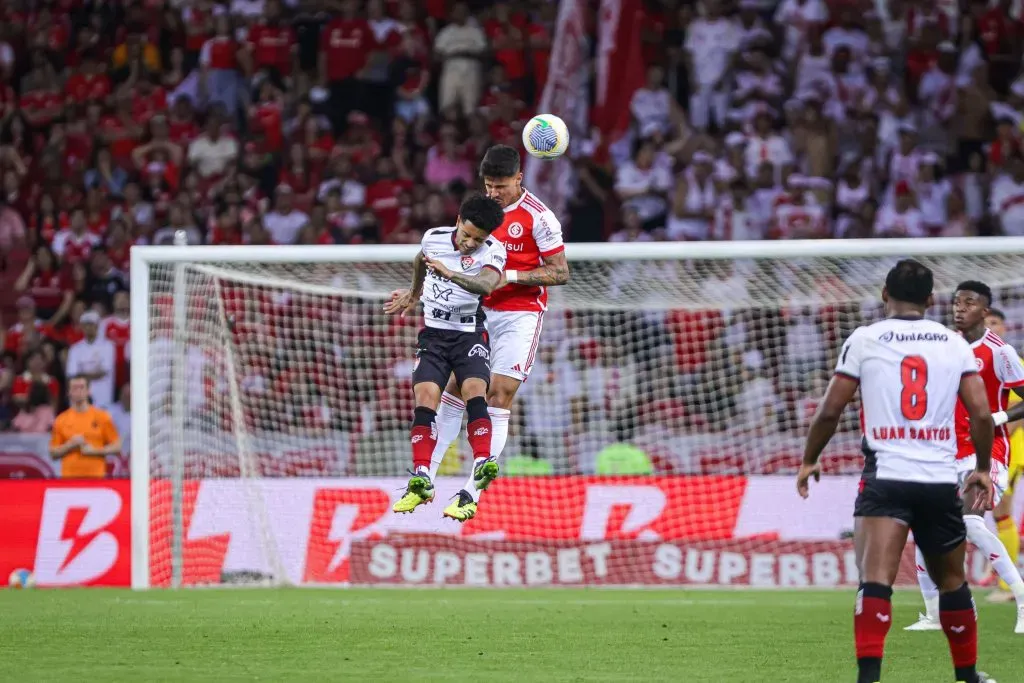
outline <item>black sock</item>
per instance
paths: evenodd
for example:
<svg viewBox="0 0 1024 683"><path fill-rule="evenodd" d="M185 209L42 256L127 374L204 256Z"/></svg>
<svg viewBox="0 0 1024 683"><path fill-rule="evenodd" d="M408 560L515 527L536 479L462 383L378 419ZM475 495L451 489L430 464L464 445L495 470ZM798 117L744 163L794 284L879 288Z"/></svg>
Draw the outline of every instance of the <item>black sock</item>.
<svg viewBox="0 0 1024 683"><path fill-rule="evenodd" d="M882 659L871 657L858 658L858 674L857 683L875 683L881 680L881 669Z"/></svg>

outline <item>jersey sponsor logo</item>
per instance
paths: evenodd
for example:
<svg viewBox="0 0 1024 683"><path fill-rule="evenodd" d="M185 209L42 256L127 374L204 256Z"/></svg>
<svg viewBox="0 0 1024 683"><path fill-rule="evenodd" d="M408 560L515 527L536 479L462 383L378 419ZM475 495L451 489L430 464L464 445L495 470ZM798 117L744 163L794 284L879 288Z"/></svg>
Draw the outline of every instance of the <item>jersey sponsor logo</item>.
<svg viewBox="0 0 1024 683"><path fill-rule="evenodd" d="M513 242L507 242L506 240L505 245L507 252L524 252L524 244L521 242L517 243Z"/></svg>
<svg viewBox="0 0 1024 683"><path fill-rule="evenodd" d="M463 270L467 270L473 266L474 260L472 256L462 256L460 262Z"/></svg>
<svg viewBox="0 0 1024 683"><path fill-rule="evenodd" d="M449 301L453 292L453 288L441 288L437 283L432 283L432 291L434 299L446 301Z"/></svg>
<svg viewBox="0 0 1024 683"><path fill-rule="evenodd" d="M480 344L475 344L469 351L467 355L470 357L478 356L483 358L485 360L489 360L489 350L484 346Z"/></svg>
<svg viewBox="0 0 1024 683"><path fill-rule="evenodd" d="M477 428L474 432L474 436L482 436L486 435L489 431L489 429L485 427Z"/></svg>
<svg viewBox="0 0 1024 683"><path fill-rule="evenodd" d="M506 261L505 257L498 255L497 255L493 257L495 263L500 266L504 266Z"/></svg>
<svg viewBox="0 0 1024 683"><path fill-rule="evenodd" d="M514 222L509 226L508 231L509 236L515 239L522 237L524 230L522 224L518 222Z"/></svg>
<svg viewBox="0 0 1024 683"><path fill-rule="evenodd" d="M418 443L423 440L423 435L421 434L416 434L411 437L411 443L414 444Z"/></svg>
<svg viewBox="0 0 1024 683"><path fill-rule="evenodd" d="M913 333L897 333L892 331L888 331L879 336L879 341L884 343L897 342L930 341L944 342L948 340L948 335L944 333L923 332Z"/></svg>

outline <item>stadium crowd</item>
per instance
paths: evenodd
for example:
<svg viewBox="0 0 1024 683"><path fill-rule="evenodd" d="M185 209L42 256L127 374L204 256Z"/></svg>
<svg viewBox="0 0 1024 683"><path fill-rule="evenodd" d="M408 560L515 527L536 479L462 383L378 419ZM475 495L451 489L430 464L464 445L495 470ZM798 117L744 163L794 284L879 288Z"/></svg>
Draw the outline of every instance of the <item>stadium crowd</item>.
<svg viewBox="0 0 1024 683"><path fill-rule="evenodd" d="M14 431L44 431L64 399L63 378L81 372L93 378L93 400L128 429L129 250L132 245L165 245L182 229L193 245L417 243L426 228L450 223L463 194L475 185L477 160L492 143L519 146L520 127L536 106L548 75L558 2L548 0L262 0L134 2L115 0L7 0L0 9L0 241L4 327L0 420ZM644 0L640 35L647 80L629 98L632 122L625 136L600 155L600 130L570 148L578 185L562 222L569 242L1024 235L1024 79L1019 79L1024 31L1020 3L1009 0ZM626 441L645 425L683 433L718 429L738 419L754 432L790 431L804 422L832 359L826 351L860 319L860 311L758 309L735 313L691 311L593 321L562 314L547 322L537 368L524 388L519 431L527 452L551 452L544 445L604 420ZM257 373L285 407L295 395L324 407L325 425L365 433L408 421L408 333L349 375L346 388L327 391L312 377L285 380L271 362ZM597 37L600 2L585 2L590 35ZM640 387L655 387L643 412L632 402ZM727 289L732 273L701 273ZM738 377L732 388L707 378Z"/></svg>

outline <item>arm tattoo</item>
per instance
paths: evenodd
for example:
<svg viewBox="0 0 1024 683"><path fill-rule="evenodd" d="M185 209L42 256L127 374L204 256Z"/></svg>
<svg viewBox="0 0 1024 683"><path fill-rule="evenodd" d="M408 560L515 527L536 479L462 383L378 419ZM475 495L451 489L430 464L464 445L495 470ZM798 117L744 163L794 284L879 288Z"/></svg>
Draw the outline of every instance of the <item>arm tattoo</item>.
<svg viewBox="0 0 1024 683"><path fill-rule="evenodd" d="M569 266L564 251L545 258L543 266L529 271L522 271L518 274L517 283L530 286L554 286L566 284L570 278Z"/></svg>
<svg viewBox="0 0 1024 683"><path fill-rule="evenodd" d="M409 292L414 296L419 296L422 292L424 282L426 274L426 267L422 251L417 253L414 259L413 270L413 281Z"/></svg>
<svg viewBox="0 0 1024 683"><path fill-rule="evenodd" d="M453 274L449 280L470 293L487 296L492 292L499 281L500 275L497 271L491 268L485 268L478 276L468 276L460 274Z"/></svg>

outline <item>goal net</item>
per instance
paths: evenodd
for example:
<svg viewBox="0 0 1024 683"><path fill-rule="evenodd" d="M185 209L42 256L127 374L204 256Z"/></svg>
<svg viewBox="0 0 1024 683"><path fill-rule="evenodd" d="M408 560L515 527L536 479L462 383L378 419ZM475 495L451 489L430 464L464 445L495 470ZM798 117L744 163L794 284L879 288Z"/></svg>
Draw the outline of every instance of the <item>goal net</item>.
<svg viewBox="0 0 1024 683"><path fill-rule="evenodd" d="M861 460L856 406L851 407L822 462L826 476L807 502L797 498L791 477L800 463L803 433L829 378L841 343L854 328L882 316L879 294L886 272L903 254L913 254L935 270L937 297L931 316L949 321L949 295L958 281L977 277L994 287L1015 345L1024 331L1024 241L974 240L608 245L570 245L571 283L552 290L532 373L518 394L501 476L483 496L477 517L464 525L442 518L441 511L463 484L472 461L464 436L450 448L438 476L436 502L403 517L389 512L407 478L415 341L422 317L386 317L381 306L390 291L408 284L415 247L169 247L133 249L133 442L133 584L137 587L236 583L277 585L372 583L489 585L602 584L839 585L857 583L848 533Z"/></svg>

